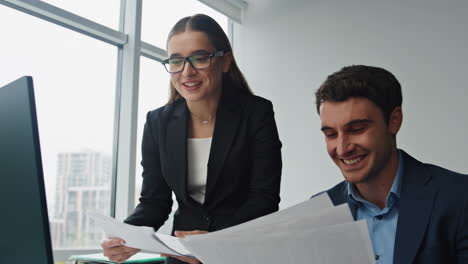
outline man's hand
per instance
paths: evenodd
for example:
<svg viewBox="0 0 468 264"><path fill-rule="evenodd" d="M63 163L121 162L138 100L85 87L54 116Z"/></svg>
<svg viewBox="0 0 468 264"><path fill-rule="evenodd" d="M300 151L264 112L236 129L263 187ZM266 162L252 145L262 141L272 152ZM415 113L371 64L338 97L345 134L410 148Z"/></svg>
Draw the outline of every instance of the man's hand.
<svg viewBox="0 0 468 264"><path fill-rule="evenodd" d="M106 238L108 239L104 239L101 243L101 247L103 248L103 254L111 261L121 263L125 261L132 256L140 251L140 249L133 248L125 246L125 241L119 238Z"/></svg>
<svg viewBox="0 0 468 264"><path fill-rule="evenodd" d="M190 264L200 264L201 262L197 259L193 257L176 256L168 254L161 254L161 256L171 257ZM175 231L175 236L181 238L182 238L188 235L193 235L209 233L206 231L194 230L196 231Z"/></svg>

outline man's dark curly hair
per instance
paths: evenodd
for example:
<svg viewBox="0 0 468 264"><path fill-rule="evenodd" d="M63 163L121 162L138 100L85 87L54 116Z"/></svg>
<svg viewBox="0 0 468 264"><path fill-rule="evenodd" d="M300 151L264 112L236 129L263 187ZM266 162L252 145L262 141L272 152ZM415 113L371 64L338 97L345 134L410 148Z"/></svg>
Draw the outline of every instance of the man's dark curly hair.
<svg viewBox="0 0 468 264"><path fill-rule="evenodd" d="M401 86L399 82L392 73L384 69L376 67L361 65L354 65L345 67L329 76L326 80L315 93L316 99L317 112L320 114L320 104L326 101L337 102L341 102L353 97L363 97L368 99L377 105L382 111L386 122L388 125L390 115L395 108L402 105L402 95Z"/></svg>

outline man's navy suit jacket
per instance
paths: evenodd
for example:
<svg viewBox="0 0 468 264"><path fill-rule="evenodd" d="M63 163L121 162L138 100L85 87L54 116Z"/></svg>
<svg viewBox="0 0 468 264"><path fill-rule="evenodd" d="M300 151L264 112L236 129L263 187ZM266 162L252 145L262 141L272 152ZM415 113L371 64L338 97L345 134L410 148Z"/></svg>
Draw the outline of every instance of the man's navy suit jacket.
<svg viewBox="0 0 468 264"><path fill-rule="evenodd" d="M398 219L394 250L394 264L419 263L429 264L434 263L468 263L468 175L459 174L434 165L421 163L403 151L404 169L402 180ZM349 199L347 188L347 183L344 181L327 191L334 205L348 203L355 218L357 207Z"/></svg>

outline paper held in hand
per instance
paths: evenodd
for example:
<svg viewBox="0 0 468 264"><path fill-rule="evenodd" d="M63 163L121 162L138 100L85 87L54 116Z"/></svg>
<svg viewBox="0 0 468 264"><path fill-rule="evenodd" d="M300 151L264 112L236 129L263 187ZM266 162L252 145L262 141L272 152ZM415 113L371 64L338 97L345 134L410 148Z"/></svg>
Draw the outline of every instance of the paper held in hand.
<svg viewBox="0 0 468 264"><path fill-rule="evenodd" d="M102 215L92 214L93 219L104 231L108 237L118 237L125 240L127 246L158 253L163 253L182 256L194 256L206 264L237 264L240 260L244 264L267 263L271 264L296 263L310 263L333 264L343 263L352 264L370 264L375 262L372 246L365 221L354 221L347 204L334 207L326 192L304 202L291 207L245 223L215 232L178 238L154 232L153 228L132 226Z"/></svg>
<svg viewBox="0 0 468 264"><path fill-rule="evenodd" d="M120 238L125 240L127 246L157 253L163 253L181 256L192 256L190 252L185 247L178 238L167 235L155 233L153 227L139 226L135 226L123 223L113 218L96 213L89 213L88 215L92 218L99 227L102 228L108 238Z"/></svg>

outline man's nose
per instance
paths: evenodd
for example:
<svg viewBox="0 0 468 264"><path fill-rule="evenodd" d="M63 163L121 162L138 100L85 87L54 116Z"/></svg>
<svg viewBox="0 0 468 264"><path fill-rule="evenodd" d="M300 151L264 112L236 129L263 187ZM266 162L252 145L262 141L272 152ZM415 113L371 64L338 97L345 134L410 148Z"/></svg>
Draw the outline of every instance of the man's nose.
<svg viewBox="0 0 468 264"><path fill-rule="evenodd" d="M347 136L341 136L338 138L338 142L337 146L336 151L339 156L345 156L350 153L354 150L354 144L351 142L349 137Z"/></svg>

